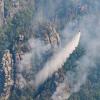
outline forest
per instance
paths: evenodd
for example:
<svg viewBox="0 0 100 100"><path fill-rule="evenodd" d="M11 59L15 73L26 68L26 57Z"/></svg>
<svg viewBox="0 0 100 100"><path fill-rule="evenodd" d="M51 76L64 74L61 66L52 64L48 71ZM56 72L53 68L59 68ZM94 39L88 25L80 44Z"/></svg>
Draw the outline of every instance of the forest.
<svg viewBox="0 0 100 100"><path fill-rule="evenodd" d="M100 38L99 31L100 31L99 27L100 23L99 17L100 15L98 12L100 8L99 0L94 1L92 0L91 1L87 0L76 0L74 3L74 0L38 0L0 0L0 35L0 97L2 96L4 85L5 79L5 75L3 69L2 59L4 55L6 50L9 50L12 56L13 62L12 78L14 81L14 83L10 91L11 91L10 97L6 100L52 100L51 98L54 93L56 90L57 86L55 82L56 81L62 83L64 77L67 77L68 72L72 72L76 75L72 81L72 85L77 82L77 74L81 73L79 79L81 79L81 76L84 76L84 71L86 71L88 75L85 76L87 77L85 80L79 87L78 91L72 93L68 100L100 100L100 77L99 79L100 73L100 61L99 63L100 58L99 54L100 46L99 40ZM54 32L56 31L60 38L60 40L62 44L62 46L64 45L65 41L69 41L70 37L75 33L79 31L86 32L86 36L85 34L83 34L83 38L81 39L79 44L75 51L71 54L67 61L64 64L61 69L58 70L57 73L59 75L59 79L55 73L36 89L33 88L32 85L25 85L25 86L21 88L20 85L20 81L18 74L22 74L25 79L26 79L27 83L33 81L34 78L37 72L42 69L42 64L44 67L44 63L48 61L50 56L52 56L56 49L53 49L55 44L58 45L59 43L59 37L57 41L56 39L55 41L55 34L53 35L49 35L50 32L56 33ZM20 56L26 54L26 59L28 55L28 52L30 56L31 49L29 48L32 48L29 44L29 40L34 38L35 44L37 45L33 48L33 52L35 56L35 59L33 56L32 60L33 59L31 71L27 71L28 67L24 67L27 69L22 69L22 72L20 72L20 67L18 70L17 67L19 62L17 61L22 60L24 59ZM47 51L46 49L40 49L44 47L43 46L47 45L50 44L52 48ZM77 70L77 66L79 66L83 67L82 72L82 74L80 70L79 72L74 72ZM50 39L49 36L53 36ZM37 51L34 51L35 47ZM41 41L41 45L39 44ZM43 41L43 45L42 47L42 43ZM18 60L16 60L17 58L18 56ZM87 58L84 60L82 59ZM2 11L3 8L3 13ZM36 66L35 68L33 67ZM68 99L63 99L66 100Z"/></svg>

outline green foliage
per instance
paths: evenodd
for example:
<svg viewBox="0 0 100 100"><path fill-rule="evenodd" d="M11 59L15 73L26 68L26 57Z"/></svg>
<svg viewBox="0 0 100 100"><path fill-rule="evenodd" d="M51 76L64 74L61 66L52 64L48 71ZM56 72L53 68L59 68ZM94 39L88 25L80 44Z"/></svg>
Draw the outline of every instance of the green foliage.
<svg viewBox="0 0 100 100"><path fill-rule="evenodd" d="M73 52L67 61L64 65L63 67L65 72L69 70L73 70L73 68L77 66L76 61L77 61L83 56L85 52L84 48L83 48L79 45L77 49Z"/></svg>
<svg viewBox="0 0 100 100"><path fill-rule="evenodd" d="M99 63L96 68L92 70L86 82L81 88L81 90L77 93L73 94L69 99L70 100L100 100L100 77L99 79L100 73L100 66L99 68L100 64L100 63Z"/></svg>
<svg viewBox="0 0 100 100"><path fill-rule="evenodd" d="M31 28L31 23L34 16L34 10L35 8L30 5L29 7L29 5L25 7L26 8L19 11L19 12L15 14L13 18L9 17L7 17L7 24L3 27L5 28L0 28L0 63L1 61L2 56L4 52L4 50L5 50L10 47L10 48L14 48L12 47L15 46L16 42L16 37L20 36L19 35L19 33L24 32L24 34L26 38L26 40L30 37L32 26ZM100 77L99 79L100 73L100 67L99 69L100 64L97 65L98 69L95 69L97 70L91 72L91 74L88 79L86 83L81 89L79 92L72 95L69 100L100 100ZM85 51L80 45L73 54L72 54L63 67L63 70L66 74L66 71L70 70L74 70L72 69L78 65L76 65L76 61L77 61L84 55ZM14 90L11 95L10 100L33 100L32 96L33 94L33 90L29 87L27 87L20 91L15 90ZM80 18L81 14L79 14L76 12L74 12L74 9L71 4L70 6L69 4L64 6L62 5L61 4L61 8L57 10L55 14L56 14L58 18L63 20L66 16L68 11L66 11L67 7L72 7L73 15L70 15L67 20L69 21L74 19L77 18L75 17ZM51 91L54 87L54 85L52 83L53 79L51 82L51 80L45 85L45 89L47 89L41 92L49 91L49 93L51 88ZM11 7L11 0L5 0L5 8L8 12L8 14ZM49 1L43 0L45 1L40 2L45 8L45 3ZM45 97L41 96L40 100L45 100L43 99L47 97ZM65 22L67 21L62 21L61 26L63 26L64 22L67 23ZM53 94L51 94L47 93L49 96ZM20 0L21 3L24 0ZM19 91L20 92L22 93L20 95ZM43 92L42 94L44 94Z"/></svg>

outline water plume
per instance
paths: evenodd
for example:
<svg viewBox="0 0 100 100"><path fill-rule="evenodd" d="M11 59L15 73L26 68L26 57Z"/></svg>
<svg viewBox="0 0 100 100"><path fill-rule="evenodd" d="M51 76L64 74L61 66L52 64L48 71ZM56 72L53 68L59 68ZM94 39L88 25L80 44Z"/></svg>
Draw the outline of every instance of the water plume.
<svg viewBox="0 0 100 100"><path fill-rule="evenodd" d="M35 78L35 86L37 87L44 82L47 78L53 76L51 75L59 69L62 68L62 67L68 58L69 58L70 54L72 54L74 50L75 50L79 43L80 37L80 31L63 49L60 50L52 56L50 60L44 65L43 69L38 72Z"/></svg>

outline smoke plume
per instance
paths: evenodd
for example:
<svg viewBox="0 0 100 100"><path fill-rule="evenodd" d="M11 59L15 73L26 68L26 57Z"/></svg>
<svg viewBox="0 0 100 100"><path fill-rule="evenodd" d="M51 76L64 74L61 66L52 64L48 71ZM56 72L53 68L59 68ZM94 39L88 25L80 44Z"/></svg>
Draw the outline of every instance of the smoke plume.
<svg viewBox="0 0 100 100"><path fill-rule="evenodd" d="M99 31L100 33L100 28L97 26L100 26L100 18L99 20L100 14L98 12L99 8L100 10L99 0L94 1L92 0L88 2L87 6L89 7L90 11L90 12L80 19L82 20L79 21L79 25L77 26L74 21L70 22L65 29L65 31L67 31L68 32L73 30L74 31L78 29L79 31L80 29L82 33L81 36L82 37L80 42L81 46L83 46L85 50L85 53L83 57L78 61L77 66L77 67L73 69L74 71L69 70L71 71L66 72L65 79L63 83L63 85L62 83L60 87L59 85L56 90L52 96L52 99L55 100L61 100L57 96L59 93L59 97L63 100L64 100L68 99L72 94L78 92L81 88L82 85L85 84L86 81L89 74L90 74L91 70L92 69L96 67L96 59L100 59L100 55L98 55L100 50L100 41L99 43L100 36ZM65 91L67 92L63 91L62 94L60 91L64 90L60 88L62 85L63 88L63 86L67 86L68 84L67 85L68 82L71 86L70 91ZM74 27L76 27L74 30L73 28L73 23L75 25ZM62 90L58 91L59 87L60 89ZM64 96L63 94L66 94L65 97ZM94 8L92 7L90 6L94 6ZM66 99L64 99L62 98L66 98ZM67 96L68 93L68 98ZM67 80L67 83L66 82Z"/></svg>
<svg viewBox="0 0 100 100"><path fill-rule="evenodd" d="M67 59L73 51L78 44L74 42L71 41L66 47L65 43L66 43L63 39L67 40L70 37L78 30L79 31L80 30L82 34L81 35L80 45L85 49L85 53L83 57L78 61L77 66L78 67L74 68L74 71L70 71L66 72L65 79L63 83L59 85L58 86L52 97L53 100L63 100L67 99L74 93L79 91L81 87L86 81L89 74L92 68L96 67L95 63L96 59L100 58L99 51L100 53L100 27L99 29L100 23L100 13L99 15L100 7L100 1L98 0L83 0L67 0L67 3L66 0L49 0L46 2L45 3L45 7L43 4L43 0L40 0L40 1L37 6L38 10L37 8L36 18L34 18L35 22L39 21L40 22L51 21L49 20L56 16L57 17L56 22L56 23L59 27L60 24L62 26L64 22L64 29L61 30L62 34L60 34L63 38L62 40L62 45L63 44L65 48L62 49L57 51L50 60L48 60L44 66L42 66L41 70L37 71L36 72L34 75L36 75L35 78L35 85L36 87L40 85L41 84L56 71L63 66ZM30 54L30 56L28 56L29 60L27 60L27 63L31 64L30 63L30 59L34 64L34 58L33 60L31 59L32 57L35 58L34 54L37 52L38 58L38 62L41 62L42 59L41 54L46 51L42 49L46 46L40 44L42 43L37 41L38 42L32 42L34 43L38 43L38 45L35 44L36 46ZM72 16L74 16L74 12L77 13L77 8L84 12L84 8L86 10L88 10L84 16L83 12L81 15L77 15L76 18L75 17L73 21L72 18L69 22L68 18L71 12ZM70 91L64 90L66 91L63 91L63 87L65 87L69 84L71 84L71 86ZM25 56L23 62L26 62L26 58ZM37 69L38 67L33 66L33 68ZM60 15L62 15L62 19L59 18ZM22 68L24 71L24 66L22 66ZM58 99L57 94L59 94L59 98ZM68 94L68 97L65 96ZM48 9L50 10L48 13ZM76 39L75 37L73 40ZM64 39L66 38L67 36L67 39ZM25 63L21 64L23 65ZM38 71L38 74L35 74L37 73ZM59 90L60 87L60 92ZM72 50L71 48L72 46ZM66 82L67 80L67 84Z"/></svg>
<svg viewBox="0 0 100 100"><path fill-rule="evenodd" d="M38 71L42 69L43 66L40 66L44 61L43 57L45 53L46 52L50 49L50 45L45 45L44 42L38 39L31 38L28 42L28 44L27 44L30 49L30 52L28 52L23 55L22 56L22 60L18 63L17 70L18 74L17 77L19 81L18 86L19 84L19 86L24 88L25 86L30 85L27 83L31 81L29 80L30 81L26 82L27 81L24 75L27 74L29 77L31 73L33 75L30 77L34 78L30 80L32 81L33 81L35 76ZM22 84L22 82L24 83L26 84Z"/></svg>

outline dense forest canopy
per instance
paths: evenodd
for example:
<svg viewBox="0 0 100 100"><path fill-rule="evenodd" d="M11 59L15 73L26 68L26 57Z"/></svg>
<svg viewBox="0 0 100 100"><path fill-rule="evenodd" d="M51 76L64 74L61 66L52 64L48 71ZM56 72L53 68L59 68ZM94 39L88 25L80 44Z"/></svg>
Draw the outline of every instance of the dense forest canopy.
<svg viewBox="0 0 100 100"><path fill-rule="evenodd" d="M71 78L69 82L69 84L71 80L71 86L78 81L80 86L79 85L79 90L76 90L76 92L72 92L71 96L70 96L69 100L100 100L100 77L99 79L100 74L100 70L99 65L100 67L99 58L100 60L99 51L100 45L99 41L100 37L99 33L100 29L99 30L100 20L99 18L100 16L99 12L100 8L100 1L98 0L92 1L94 0L88 1L90 0L75 0L77 1L71 0L18 0L1 0L0 2L4 2L4 12L2 12L4 18L2 19L3 23L0 28L0 93L1 95L3 84L2 86L4 79L4 72L3 74L1 73L2 67L2 59L5 52L5 50L10 50L10 52L14 61L14 72L13 70L14 75L13 75L15 81L17 79L17 75L15 75L17 72L22 74L26 80L30 84L32 84L34 78L36 73L42 69L45 63L46 62L50 60L50 58L56 50L52 45L59 44L63 47L64 47L66 42L67 42L71 39L70 38L74 36L76 32L80 31L83 33L81 37L79 45L76 50L72 53L68 59L64 64L62 68L57 71L59 78L57 78L56 72L35 90L32 86L33 85L27 85L23 88L20 88L16 86L13 86L11 90L11 94L9 100L51 100L52 95L56 92L57 85L55 82L56 80L59 84L63 82L63 78ZM24 70L25 71L20 72L19 69L16 71L16 56L18 53L22 53L26 54L26 58L27 58L31 55L30 52L32 53L32 56L36 56L31 58L32 62L32 66L31 71L28 72L26 66ZM30 42L33 38L35 39L31 42L35 42L36 46L31 48L30 43ZM59 38L56 36L51 34L54 32L54 33L58 32L60 39L61 45L59 42ZM48 49L45 45L49 44L47 43L51 44L52 49ZM20 43L20 36L21 36L25 37L24 38ZM71 72L72 76L68 77L67 76ZM84 79L84 75L85 73L86 75L86 79ZM84 82L82 84L81 82L81 78ZM58 40L55 40L55 37L58 39ZM53 37L54 40L52 40L52 37ZM29 49L32 48L32 51ZM26 60L27 61L30 59Z"/></svg>

